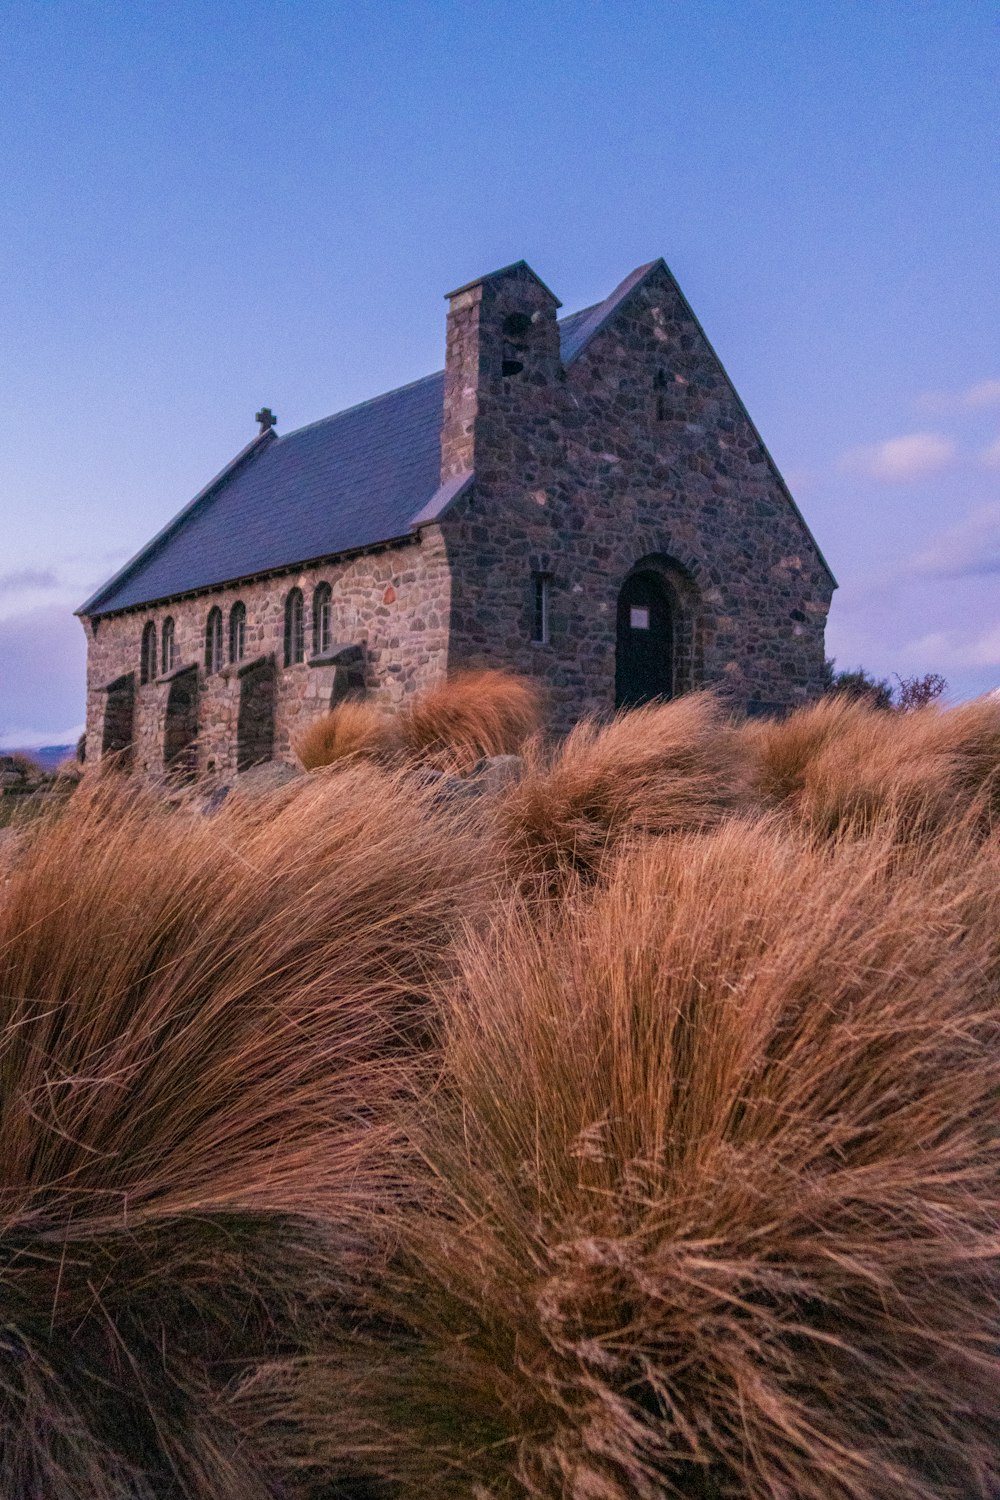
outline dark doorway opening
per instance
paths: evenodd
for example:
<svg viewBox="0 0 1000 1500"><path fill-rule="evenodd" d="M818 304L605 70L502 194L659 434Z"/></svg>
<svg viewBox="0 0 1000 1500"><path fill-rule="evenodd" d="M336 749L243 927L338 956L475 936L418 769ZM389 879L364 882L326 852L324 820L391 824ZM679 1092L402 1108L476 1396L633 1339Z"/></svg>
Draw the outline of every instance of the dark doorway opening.
<svg viewBox="0 0 1000 1500"><path fill-rule="evenodd" d="M656 700L665 700L674 697L674 621L670 598L665 584L654 571L641 571L630 575L619 593L617 617L615 700L617 708L626 708Z"/></svg>
<svg viewBox="0 0 1000 1500"><path fill-rule="evenodd" d="M183 780L193 780L197 770L196 743L198 732L198 679L197 668L193 666L178 673L170 683L167 702L164 738L164 765L171 775Z"/></svg>
<svg viewBox="0 0 1000 1500"><path fill-rule="evenodd" d="M366 653L364 645L351 645L341 648L336 654L334 679L331 692L330 708L347 699L360 699L366 696Z"/></svg>
<svg viewBox="0 0 1000 1500"><path fill-rule="evenodd" d="M128 673L117 679L108 686L102 736L102 756L115 758L121 769L127 770L131 768L135 709L135 673Z"/></svg>
<svg viewBox="0 0 1000 1500"><path fill-rule="evenodd" d="M273 755L275 728L275 693L276 671L273 656L252 662L241 670L237 731L237 770L242 771L271 759Z"/></svg>

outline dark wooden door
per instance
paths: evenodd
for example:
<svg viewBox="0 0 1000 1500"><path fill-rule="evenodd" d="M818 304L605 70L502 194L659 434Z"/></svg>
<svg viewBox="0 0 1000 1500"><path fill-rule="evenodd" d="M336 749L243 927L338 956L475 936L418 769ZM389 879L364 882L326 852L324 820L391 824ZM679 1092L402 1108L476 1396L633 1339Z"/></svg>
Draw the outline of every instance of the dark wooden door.
<svg viewBox="0 0 1000 1500"><path fill-rule="evenodd" d="M240 679L237 738L237 770L242 771L272 759L275 733L275 700L276 674L273 657L259 659L241 670Z"/></svg>
<svg viewBox="0 0 1000 1500"><path fill-rule="evenodd" d="M673 624L669 599L663 583L654 572L640 572L629 577L623 586L618 599L616 665L616 708L626 708L658 699L670 699L673 695Z"/></svg>
<svg viewBox="0 0 1000 1500"><path fill-rule="evenodd" d="M174 777L184 780L193 779L196 772L196 744L198 732L198 681L197 668L191 666L172 678L168 693L164 734L164 760L167 771Z"/></svg>
<svg viewBox="0 0 1000 1500"><path fill-rule="evenodd" d="M135 673L129 673L117 679L108 687L102 738L102 756L115 758L120 769L129 769L131 765L135 710Z"/></svg>

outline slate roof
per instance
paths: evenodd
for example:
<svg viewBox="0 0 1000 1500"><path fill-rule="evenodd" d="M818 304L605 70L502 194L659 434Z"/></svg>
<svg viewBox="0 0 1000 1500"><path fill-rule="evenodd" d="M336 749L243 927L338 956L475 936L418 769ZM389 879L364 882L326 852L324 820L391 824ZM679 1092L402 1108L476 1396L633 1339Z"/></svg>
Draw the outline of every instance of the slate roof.
<svg viewBox="0 0 1000 1500"><path fill-rule="evenodd" d="M605 322L627 296L638 287L653 270L665 264L659 258L636 269L602 302L560 320L560 342L563 365L571 363L601 328Z"/></svg>
<svg viewBox="0 0 1000 1500"><path fill-rule="evenodd" d="M81 615L97 616L410 536L414 526L437 517L472 478L465 475L443 487L439 483L444 374L439 372L283 436L270 432L260 435L150 542L78 610ZM619 304L660 261L635 270L606 300L559 321L564 364L573 361Z"/></svg>

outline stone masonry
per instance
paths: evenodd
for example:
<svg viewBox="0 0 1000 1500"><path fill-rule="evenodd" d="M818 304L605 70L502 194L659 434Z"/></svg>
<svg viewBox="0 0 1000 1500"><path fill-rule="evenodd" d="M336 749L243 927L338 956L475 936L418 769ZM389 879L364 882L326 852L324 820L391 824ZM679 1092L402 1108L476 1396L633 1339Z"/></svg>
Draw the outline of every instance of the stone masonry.
<svg viewBox="0 0 1000 1500"><path fill-rule="evenodd" d="M274 754L288 759L297 733L332 704L337 666L312 664L312 598L318 583L332 585L333 639L336 644L364 642L367 693L390 708L418 688L438 680L446 670L450 580L439 528L428 526L412 544L264 580L251 581L192 598L168 601L158 607L100 619L88 647L87 759L100 757L107 700L106 684L134 671L136 704L132 764L136 771L155 775L163 770L165 720L171 680L187 669L196 668L199 686L197 768L226 775L236 770L240 673L256 661L273 660L276 676ZM247 609L244 660L211 674L205 671L206 623L212 605L220 605L226 630L232 607L239 599ZM178 665L170 675L140 686L140 642L147 621L156 622L158 649L165 618L175 621ZM306 660L287 668L283 666L285 596L290 588L300 587L305 599Z"/></svg>
<svg viewBox="0 0 1000 1500"><path fill-rule="evenodd" d="M593 331L567 361L561 352L556 298L523 262L451 294L441 433L441 507L419 516L409 540L301 566L83 620L88 634L88 759L101 755L113 693L132 715L130 762L141 772L161 771L172 682L186 670L197 700L196 769L228 774L236 769L240 679L252 662L273 663L273 754L287 758L300 730L342 693L345 679L333 656L312 657L311 597L321 581L332 586L332 639L362 663L350 681L388 708L463 665L499 666L540 679L549 698L554 728L565 731L581 714L608 714L615 708L616 614L623 585L637 570L660 579L671 617L672 693L709 685L742 712L777 712L807 701L821 690L825 623L834 581L774 464L676 283L661 260L633 275L635 284L595 317ZM206 621L217 604L226 623L236 600L245 604L247 625L243 661L206 671ZM141 638L147 620L156 622L158 650L166 617L175 621L175 671L140 686ZM306 661L283 666L284 604L293 586L305 595ZM546 579L548 614L545 639L532 639L538 577ZM133 707L120 686L132 675Z"/></svg>
<svg viewBox="0 0 1000 1500"><path fill-rule="evenodd" d="M561 729L584 713L606 713L614 698L616 600L623 581L639 564L661 572L672 596L681 638L676 667L676 690L712 684L739 708L755 712L786 709L821 691L825 624L834 581L734 390L668 270L654 270L567 369L560 363L555 299L525 271L480 283L454 296L449 324L449 370L476 372L454 382L467 420L445 425L444 472L474 467L476 484L457 503L444 528L453 585L449 663L493 663L545 679ZM504 377L502 327L513 309L530 312L530 359L521 375ZM530 641L531 577L535 571L551 577L551 642L544 646Z"/></svg>

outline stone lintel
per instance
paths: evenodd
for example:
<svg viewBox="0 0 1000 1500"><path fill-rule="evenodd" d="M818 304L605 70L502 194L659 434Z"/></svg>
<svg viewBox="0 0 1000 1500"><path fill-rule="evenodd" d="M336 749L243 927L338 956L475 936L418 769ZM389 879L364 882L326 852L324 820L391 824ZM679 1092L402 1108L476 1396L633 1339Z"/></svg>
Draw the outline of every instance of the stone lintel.
<svg viewBox="0 0 1000 1500"><path fill-rule="evenodd" d="M163 684L168 683L189 672L193 672L197 673L199 664L196 662L189 662L172 669L167 673L159 675L154 681L158 684Z"/></svg>
<svg viewBox="0 0 1000 1500"><path fill-rule="evenodd" d="M327 652L307 658L307 665L311 667L320 667L352 664L364 662L365 648L363 644L356 643L332 646Z"/></svg>
<svg viewBox="0 0 1000 1500"><path fill-rule="evenodd" d="M237 678L241 678L252 671L269 665L273 665L274 661L274 657L273 652L265 655L248 660L239 664L236 673Z"/></svg>

